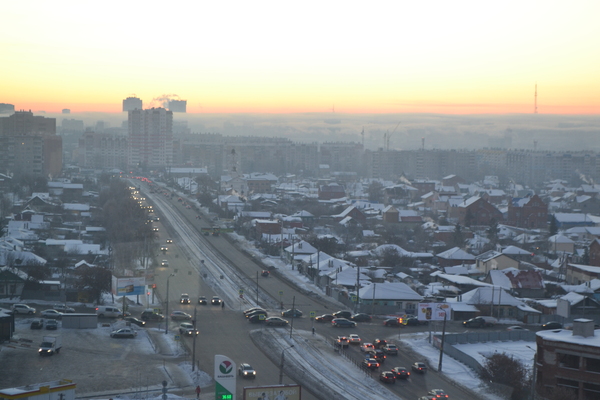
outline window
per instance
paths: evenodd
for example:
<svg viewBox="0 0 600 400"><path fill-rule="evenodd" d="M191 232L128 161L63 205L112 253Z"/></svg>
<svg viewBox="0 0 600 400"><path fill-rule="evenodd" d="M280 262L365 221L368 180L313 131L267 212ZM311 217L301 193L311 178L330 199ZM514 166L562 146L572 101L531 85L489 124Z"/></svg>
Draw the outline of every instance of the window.
<svg viewBox="0 0 600 400"><path fill-rule="evenodd" d="M585 358L586 367L586 371L598 373L600 373L600 359L590 358Z"/></svg>
<svg viewBox="0 0 600 400"><path fill-rule="evenodd" d="M579 369L579 361L580 357L578 356L567 354L557 353L557 357L559 362L559 367L565 368L578 369Z"/></svg>

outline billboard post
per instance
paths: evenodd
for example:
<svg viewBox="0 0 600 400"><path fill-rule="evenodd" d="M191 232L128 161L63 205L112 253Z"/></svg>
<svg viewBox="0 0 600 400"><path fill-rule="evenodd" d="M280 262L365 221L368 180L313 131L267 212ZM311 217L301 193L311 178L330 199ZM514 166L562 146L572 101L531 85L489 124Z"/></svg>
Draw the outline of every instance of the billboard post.
<svg viewBox="0 0 600 400"><path fill-rule="evenodd" d="M236 365L234 361L223 355L215 355L214 362L215 397L215 400L236 400Z"/></svg>

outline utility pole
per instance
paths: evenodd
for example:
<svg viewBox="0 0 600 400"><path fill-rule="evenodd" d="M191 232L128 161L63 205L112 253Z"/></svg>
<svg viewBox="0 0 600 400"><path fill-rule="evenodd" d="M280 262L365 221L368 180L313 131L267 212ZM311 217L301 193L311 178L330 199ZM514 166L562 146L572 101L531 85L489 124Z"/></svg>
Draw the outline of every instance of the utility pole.
<svg viewBox="0 0 600 400"><path fill-rule="evenodd" d="M444 315L443 326L442 336L440 348L440 354L438 368L438 372L442 372L442 367L443 353L445 336L446 324L447 313L448 312L444 311Z"/></svg>
<svg viewBox="0 0 600 400"><path fill-rule="evenodd" d="M193 328L194 329L193 334L193 341L192 360L192 372L196 371L195 370L195 361L196 341L196 336L197 338L196 329L196 324L197 318L196 320L197 314L197 308L195 305L194 309Z"/></svg>

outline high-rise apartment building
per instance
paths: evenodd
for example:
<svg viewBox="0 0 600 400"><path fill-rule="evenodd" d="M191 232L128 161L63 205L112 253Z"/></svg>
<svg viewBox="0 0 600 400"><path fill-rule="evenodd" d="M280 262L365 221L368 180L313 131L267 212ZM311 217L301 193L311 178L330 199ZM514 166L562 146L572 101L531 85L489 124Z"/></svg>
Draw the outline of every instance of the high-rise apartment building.
<svg viewBox="0 0 600 400"><path fill-rule="evenodd" d="M175 112L180 112L185 113L186 111L187 101L185 100L169 100L168 106L170 111Z"/></svg>
<svg viewBox="0 0 600 400"><path fill-rule="evenodd" d="M136 97L129 97L123 100L123 111L126 112L132 111L136 109L141 110L143 105L142 100Z"/></svg>
<svg viewBox="0 0 600 400"><path fill-rule="evenodd" d="M172 131L173 121L173 113L163 108L154 108L145 110L137 110L129 111L128 120L129 166L136 168L159 168L172 166L173 162L173 135Z"/></svg>

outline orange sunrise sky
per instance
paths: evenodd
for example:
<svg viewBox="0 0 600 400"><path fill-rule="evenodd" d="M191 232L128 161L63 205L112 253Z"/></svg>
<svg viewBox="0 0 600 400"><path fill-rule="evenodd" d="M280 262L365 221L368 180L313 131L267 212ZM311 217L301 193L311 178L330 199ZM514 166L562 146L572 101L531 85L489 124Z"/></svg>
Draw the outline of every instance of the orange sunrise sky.
<svg viewBox="0 0 600 400"><path fill-rule="evenodd" d="M280 1L180 2L153 3L137 1L37 1L9 2L2 5L0 16L0 103L14 104L16 109L53 112L66 108L76 111L120 112L123 98L134 95L142 99L147 108L153 99L166 94L186 100L188 113L300 113L305 112L394 113L492 114L533 113L535 85L538 89L538 111L545 114L600 114L600 1L594 0L554 1L381 1L367 2L327 1L284 2Z"/></svg>

